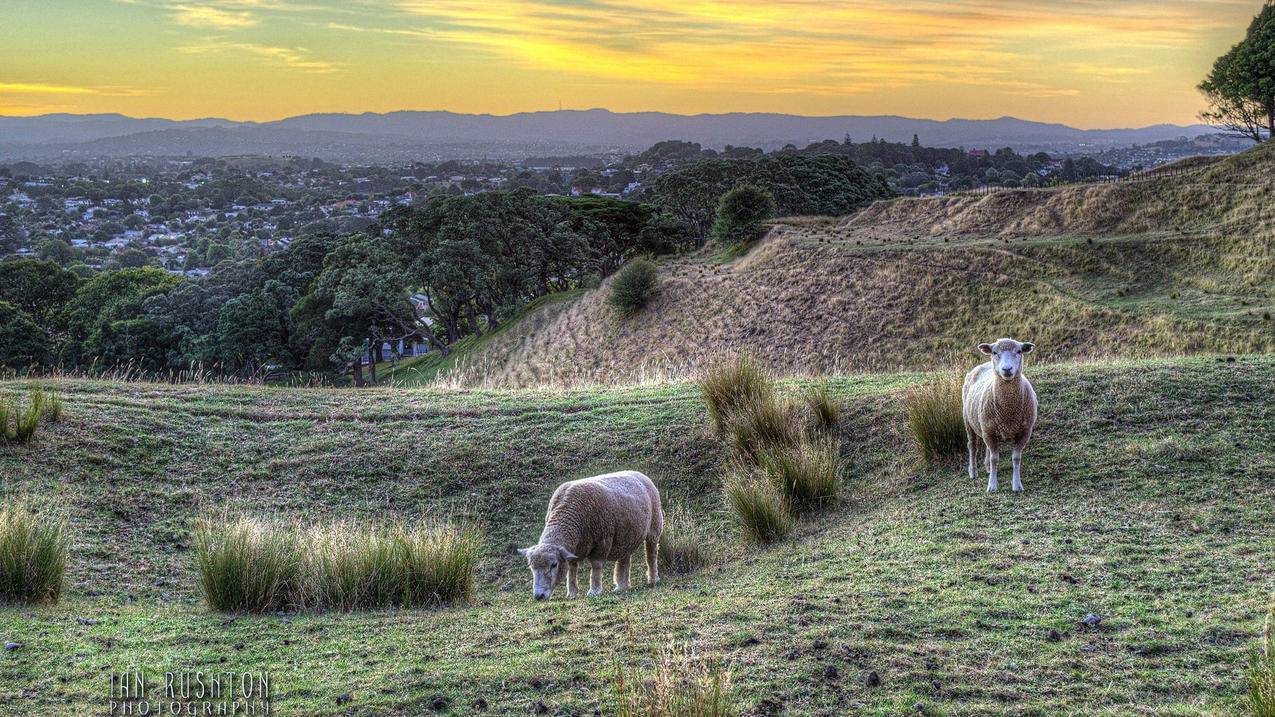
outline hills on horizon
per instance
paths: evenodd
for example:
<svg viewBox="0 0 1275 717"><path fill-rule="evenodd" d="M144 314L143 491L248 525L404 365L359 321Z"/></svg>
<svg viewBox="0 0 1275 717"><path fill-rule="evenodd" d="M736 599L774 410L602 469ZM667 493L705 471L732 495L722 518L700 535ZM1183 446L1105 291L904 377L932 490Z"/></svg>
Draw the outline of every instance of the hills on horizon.
<svg viewBox="0 0 1275 717"><path fill-rule="evenodd" d="M218 118L183 120L129 117L121 114L0 116L0 159L81 159L96 156L198 154L205 155L260 154L297 154L339 160L355 158L386 160L433 159L450 151L450 157L520 158L554 152L593 152L643 149L661 140L680 139L719 149L729 144L776 149L788 144L801 146L828 139L908 141L916 134L925 145L992 149L1009 146L1020 152L1081 152L1215 133L1210 126L1161 124L1138 128L1084 130L1065 125L1012 118L931 120L892 116L807 116L776 113L736 113L681 115L661 112L622 113L601 109L514 113L509 115L468 114L445 111L400 111L385 113L315 113L266 122L237 121Z"/></svg>

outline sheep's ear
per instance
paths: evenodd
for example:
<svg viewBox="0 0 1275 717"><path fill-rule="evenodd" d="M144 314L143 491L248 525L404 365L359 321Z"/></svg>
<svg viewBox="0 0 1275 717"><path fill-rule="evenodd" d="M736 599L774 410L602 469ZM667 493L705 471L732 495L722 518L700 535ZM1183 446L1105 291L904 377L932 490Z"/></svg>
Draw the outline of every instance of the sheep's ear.
<svg viewBox="0 0 1275 717"><path fill-rule="evenodd" d="M1030 342L1026 342L1022 344L1021 353L1030 353L1034 348L1034 344Z"/></svg>
<svg viewBox="0 0 1275 717"><path fill-rule="evenodd" d="M561 555L561 559L566 560L573 560L577 559L577 556L564 548L560 549Z"/></svg>
<svg viewBox="0 0 1275 717"><path fill-rule="evenodd" d="M525 557L526 557L529 552L531 548L517 548L517 553Z"/></svg>
<svg viewBox="0 0 1275 717"><path fill-rule="evenodd" d="M994 350L991 344L983 343L978 345L978 348L981 353L988 355L994 354Z"/></svg>

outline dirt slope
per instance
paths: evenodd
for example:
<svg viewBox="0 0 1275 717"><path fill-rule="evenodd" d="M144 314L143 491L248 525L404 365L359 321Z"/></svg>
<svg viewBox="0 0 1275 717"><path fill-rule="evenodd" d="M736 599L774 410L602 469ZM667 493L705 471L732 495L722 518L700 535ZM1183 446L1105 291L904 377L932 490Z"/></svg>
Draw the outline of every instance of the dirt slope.
<svg viewBox="0 0 1275 717"><path fill-rule="evenodd" d="M1265 352L1275 348L1275 147L1264 147L1224 160L1140 182L880 203L838 224L781 223L747 257L725 264L705 255L665 260L658 295L638 316L622 320L605 304L607 285L574 301L537 312L449 376L457 385L520 385L602 383L689 375L723 352L754 351L782 373L917 369L965 362L978 342L1005 335L1029 338L1040 345L1044 361L1114 354L1139 356L1205 352Z"/></svg>

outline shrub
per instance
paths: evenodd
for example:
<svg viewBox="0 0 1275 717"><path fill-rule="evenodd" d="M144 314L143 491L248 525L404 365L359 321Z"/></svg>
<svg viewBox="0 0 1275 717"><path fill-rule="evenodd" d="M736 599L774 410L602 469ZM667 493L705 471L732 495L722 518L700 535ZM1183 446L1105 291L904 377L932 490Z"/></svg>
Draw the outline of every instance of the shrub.
<svg viewBox="0 0 1275 717"><path fill-rule="evenodd" d="M918 452L927 465L934 465L959 454L966 449L966 435L962 411L962 385L960 379L945 379L926 384L905 393L902 399L909 427L913 435Z"/></svg>
<svg viewBox="0 0 1275 717"><path fill-rule="evenodd" d="M766 478L755 471L739 465L729 471L723 482L723 492L725 500L747 538L756 543L770 543L784 538L790 533L793 525L793 516L784 498Z"/></svg>
<svg viewBox="0 0 1275 717"><path fill-rule="evenodd" d="M36 387L31 390L27 404L24 408L15 398L0 398L0 440L17 443L27 443L33 438L40 424L44 420L55 422L61 419L63 412L63 403L57 395Z"/></svg>
<svg viewBox="0 0 1275 717"><path fill-rule="evenodd" d="M230 611L267 612L301 607L304 599L302 594L303 548L299 526L259 521L244 517L231 519L203 520L196 525L195 544L202 588L209 606L215 610Z"/></svg>
<svg viewBox="0 0 1275 717"><path fill-rule="evenodd" d="M1254 653L1249 674L1250 688L1248 699L1251 715L1255 717L1275 717L1275 603L1274 601L1266 617L1261 646Z"/></svg>
<svg viewBox="0 0 1275 717"><path fill-rule="evenodd" d="M60 597L67 556L68 544L63 523L37 515L23 508L7 507L0 509L0 603L56 603Z"/></svg>
<svg viewBox="0 0 1275 717"><path fill-rule="evenodd" d="M618 666L614 683L615 716L620 717L733 717L738 714L733 704L729 673L719 661L697 658L689 649L670 646L657 658L654 672L645 679L635 673L627 674Z"/></svg>
<svg viewBox="0 0 1275 717"><path fill-rule="evenodd" d="M756 239L761 232L762 222L770 218L776 212L776 201L771 193L755 185L743 184L731 189L720 197L712 232L714 237L725 244L746 244Z"/></svg>
<svg viewBox="0 0 1275 717"><path fill-rule="evenodd" d="M840 420L841 409L829 396L827 384L821 383L806 390L803 394L803 401L808 411L812 430L829 435L835 434Z"/></svg>
<svg viewBox="0 0 1275 717"><path fill-rule="evenodd" d="M635 313L644 307L656 290L658 283L656 266L644 257L628 261L617 273L612 282L611 292L607 300L609 304L623 314L628 315Z"/></svg>
<svg viewBox="0 0 1275 717"><path fill-rule="evenodd" d="M697 571L709 561L704 546L704 537L696 528L690 513L681 506L666 512L660 539L658 562L661 573L676 574L687 574Z"/></svg>
<svg viewBox="0 0 1275 717"><path fill-rule="evenodd" d="M758 455L758 466L793 511L798 512L836 501L841 484L842 464L837 444L831 438L804 439L794 445L777 447L764 450Z"/></svg>
<svg viewBox="0 0 1275 717"><path fill-rule="evenodd" d="M239 518L227 521L203 521L197 529L197 548L205 596L213 609L264 612L285 609L343 610L427 606L465 602L472 597L474 575L481 549L481 538L476 530L444 524L407 525L398 523L366 526L349 522L306 528L296 525Z"/></svg>
<svg viewBox="0 0 1275 717"><path fill-rule="evenodd" d="M773 380L770 374L754 356L742 355L731 360L710 366L697 384L701 391L714 430L719 434L723 433L727 426L729 416L743 406L773 400L774 390Z"/></svg>

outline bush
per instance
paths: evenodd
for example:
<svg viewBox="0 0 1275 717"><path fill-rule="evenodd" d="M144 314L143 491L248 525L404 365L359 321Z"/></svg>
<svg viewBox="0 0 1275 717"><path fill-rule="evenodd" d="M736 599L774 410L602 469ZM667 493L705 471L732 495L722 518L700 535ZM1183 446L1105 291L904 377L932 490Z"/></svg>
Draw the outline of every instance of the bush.
<svg viewBox="0 0 1275 717"><path fill-rule="evenodd" d="M63 523L40 516L21 508L7 507L0 509L0 603L56 603L60 597L67 556L68 544Z"/></svg>
<svg viewBox="0 0 1275 717"><path fill-rule="evenodd" d="M760 469L794 512L800 512L834 502L838 496L843 468L837 444L830 438L804 439L794 445L769 448L759 453L758 462Z"/></svg>
<svg viewBox="0 0 1275 717"><path fill-rule="evenodd" d="M966 434L962 412L962 384L960 379L946 379L929 383L905 393L902 399L909 427L913 435L918 452L927 465L933 465L961 454L966 448Z"/></svg>
<svg viewBox="0 0 1275 717"><path fill-rule="evenodd" d="M755 357L744 355L728 361L710 366L702 378L697 381L715 432L719 434L724 433L728 425L730 415L746 405L758 405L764 401L773 401L774 391L773 379L769 373Z"/></svg>
<svg viewBox="0 0 1275 717"><path fill-rule="evenodd" d="M704 546L704 536L697 530L690 514L685 508L677 507L665 513L665 518L659 545L658 565L661 573L674 574L687 574L697 571L709 561Z"/></svg>
<svg viewBox="0 0 1275 717"><path fill-rule="evenodd" d="M695 657L688 648L670 646L657 659L654 672L645 681L637 674L627 674L618 666L614 686L614 714L618 717L733 717L738 714L733 704L729 673L720 662Z"/></svg>
<svg viewBox="0 0 1275 717"><path fill-rule="evenodd" d="M45 420L55 422L61 419L64 410L62 400L56 395L36 387L31 390L27 404L24 408L15 398L0 398L0 440L23 444L29 442L34 436L41 422Z"/></svg>
<svg viewBox="0 0 1275 717"><path fill-rule="evenodd" d="M836 433L839 423L841 411L840 407L834 403L829 395L827 383L822 383L807 389L803 394L803 401L808 411L812 431L832 436Z"/></svg>
<svg viewBox="0 0 1275 717"><path fill-rule="evenodd" d="M743 184L733 188L721 196L717 209L716 216L712 231L714 237L725 244L746 244L756 239L761 232L763 222L774 215L776 208L775 199L771 193L755 185Z"/></svg>
<svg viewBox="0 0 1275 717"><path fill-rule="evenodd" d="M1275 602L1267 613L1261 646L1254 653L1249 674L1250 688L1248 699L1251 715L1255 717L1275 717Z"/></svg>
<svg viewBox="0 0 1275 717"><path fill-rule="evenodd" d="M239 517L229 521L203 521L197 531L197 548L205 596L213 609L264 612L285 609L344 610L428 606L466 602L472 597L473 581L482 542L476 530L443 524L412 526L397 524L367 526L342 522L308 529L295 524L267 523Z"/></svg>
<svg viewBox="0 0 1275 717"><path fill-rule="evenodd" d="M656 266L647 259L639 258L627 262L617 273L612 282L611 292L607 300L609 304L623 314L628 315L635 313L644 307L656 290L658 283Z"/></svg>
<svg viewBox="0 0 1275 717"><path fill-rule="evenodd" d="M300 608L305 600L302 593L303 549L300 526L240 518L202 521L196 525L195 544L202 588L208 605L215 610L230 611L265 612Z"/></svg>
<svg viewBox="0 0 1275 717"><path fill-rule="evenodd" d="M723 482L724 498L747 538L756 543L763 544L781 540L789 534L793 526L793 516L783 496L764 475L759 475L757 471L743 466L736 466L728 473Z"/></svg>

